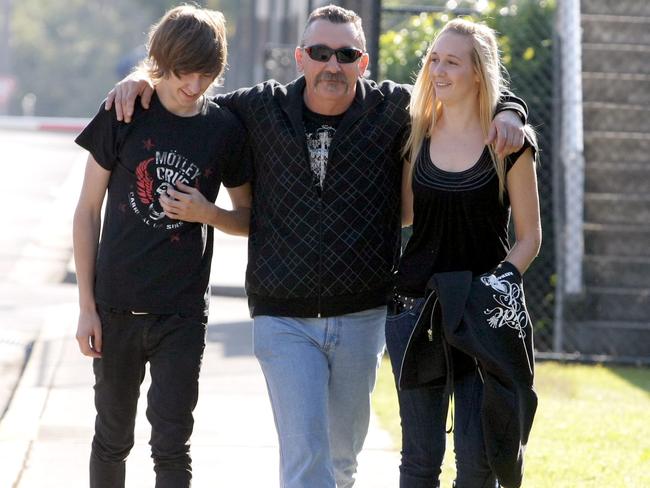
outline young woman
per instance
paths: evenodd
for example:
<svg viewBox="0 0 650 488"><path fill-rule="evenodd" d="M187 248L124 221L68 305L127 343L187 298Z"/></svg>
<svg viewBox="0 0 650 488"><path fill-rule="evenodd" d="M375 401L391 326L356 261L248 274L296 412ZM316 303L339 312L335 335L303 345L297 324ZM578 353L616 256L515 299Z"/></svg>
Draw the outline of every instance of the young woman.
<svg viewBox="0 0 650 488"><path fill-rule="evenodd" d="M469 270L476 276L493 270L503 261L509 261L522 275L540 250L541 234L535 164L534 134L528 127L525 145L515 154L504 157L485 143L499 97L505 86L494 31L483 25L456 18L444 26L427 53L416 81L410 105L412 128L404 150L405 159L403 185L403 224L413 224L413 233L401 259L394 302L389 310L386 328L387 344L397 383L399 379L401 359L422 305L427 282L433 273ZM437 487L445 446L446 403L442 386L428 383L425 387L398 391L403 440L400 488ZM475 360L452 348L454 405L454 439L457 471L455 484L456 488L478 488L499 486L486 458L479 410L482 394L482 382ZM512 212L516 241L512 247L508 244L508 224Z"/></svg>

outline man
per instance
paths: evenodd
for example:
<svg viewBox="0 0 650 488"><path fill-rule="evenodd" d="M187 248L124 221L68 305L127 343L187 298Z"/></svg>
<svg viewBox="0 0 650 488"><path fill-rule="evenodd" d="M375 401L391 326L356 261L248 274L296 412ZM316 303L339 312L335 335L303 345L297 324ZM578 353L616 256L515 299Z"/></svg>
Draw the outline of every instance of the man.
<svg viewBox="0 0 650 488"><path fill-rule="evenodd" d="M245 132L235 115L204 97L204 92L221 73L226 62L226 27L222 13L186 5L170 10L150 32L147 73L155 79L156 93L149 110L138 110L131 125L118 122L112 113L101 110L75 141L90 152L81 193L74 218L74 253L79 291L80 312L76 337L82 354L94 358L96 422L90 461L90 488L119 488L125 485L125 462L133 443L136 408L147 362L152 380L147 399L147 417L152 426L150 443L158 488L189 488L192 473L188 442L193 428L193 412L198 396L198 378L205 341L210 268L214 230L196 220L210 220L215 227L244 236L248 231L250 199L249 171L244 160ZM211 205L195 209L196 219L177 220L172 212L164 213L159 198L174 185L180 188L199 188ZM228 187L235 210L229 212L212 205L222 182ZM106 210L100 237L100 212L108 189ZM205 144L195 145L195 137L204 138Z"/></svg>
<svg viewBox="0 0 650 488"><path fill-rule="evenodd" d="M317 9L310 15L294 59L302 76L285 86L271 80L218 98L218 102L238 113L248 131L254 166L253 193L246 286L254 325L254 351L265 375L279 438L281 488L348 488L353 486L358 456L366 436L370 411L370 396L383 349L386 305L400 248L400 215L401 149L408 121L409 87L386 81L380 85L362 78L369 63L360 19L354 12L332 5ZM118 116L129 119L137 93L143 92L144 104L151 91L147 81L136 75L109 94L108 107L114 99ZM507 133L500 148L520 145L523 138L517 128L523 125L516 114L502 114L498 134ZM182 196L173 190L171 197Z"/></svg>

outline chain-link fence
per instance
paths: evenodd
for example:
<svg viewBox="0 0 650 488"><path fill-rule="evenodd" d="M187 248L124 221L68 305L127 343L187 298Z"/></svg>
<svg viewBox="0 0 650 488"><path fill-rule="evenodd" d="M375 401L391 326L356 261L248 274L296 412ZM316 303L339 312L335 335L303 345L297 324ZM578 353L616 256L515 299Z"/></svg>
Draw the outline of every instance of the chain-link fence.
<svg viewBox="0 0 650 488"><path fill-rule="evenodd" d="M380 47L380 77L400 82L412 82L422 57L436 32L446 21L456 16L468 15L477 20L483 21L498 31L502 58L510 76L511 90L527 102L529 109L529 121L536 130L540 147L538 173L543 235L543 244L539 255L526 274L527 303L536 329L536 348L540 351L551 351L553 347L554 300L556 284L554 210L554 156L556 152L554 132L556 97L554 91L558 84L554 79L556 71L554 57L554 10L549 2L529 1L486 2L482 11L471 8L448 8L452 2L438 1L420 5L404 6L404 1L398 6L385 5L382 9ZM475 7L481 2L467 2Z"/></svg>
<svg viewBox="0 0 650 488"><path fill-rule="evenodd" d="M558 2L548 0L446 1L430 2L425 6L404 4L416 2L383 2L380 50L381 77L407 82L412 80L419 61L436 32L451 17L467 14L497 29L504 62L510 74L512 90L529 104L531 124L537 129L540 149L539 186L544 241L540 254L526 274L527 303L536 329L536 349L543 356L583 360L607 360L650 365L650 196L650 51L650 3L644 0L565 0Z"/></svg>

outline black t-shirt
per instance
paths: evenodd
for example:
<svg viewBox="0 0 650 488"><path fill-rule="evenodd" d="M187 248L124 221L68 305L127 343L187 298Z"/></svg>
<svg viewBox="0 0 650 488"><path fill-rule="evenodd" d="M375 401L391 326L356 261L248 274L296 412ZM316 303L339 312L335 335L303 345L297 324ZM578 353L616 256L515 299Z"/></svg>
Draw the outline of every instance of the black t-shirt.
<svg viewBox="0 0 650 488"><path fill-rule="evenodd" d="M326 173L330 146L337 128L344 115L344 114L331 116L319 114L312 111L303 104L303 119L311 167L314 177L315 184L318 188L322 189Z"/></svg>
<svg viewBox="0 0 650 488"><path fill-rule="evenodd" d="M498 179L489 150L486 146L478 161L472 167L460 172L449 172L436 167L430 156L429 139L425 139L415 165L412 186L414 197L413 207L414 211L413 232L400 261L397 279L397 289L400 294L411 296L424 296L426 284L433 273L470 270L476 275L489 271L505 258L510 248L508 240L508 226L510 215L510 204L506 190L501 203L498 192ZM506 170L510 170L520 156L531 144L527 140L521 150L505 158Z"/></svg>
<svg viewBox="0 0 650 488"><path fill-rule="evenodd" d="M163 213L158 197L180 180L199 189L208 200L215 202L221 182L228 187L238 186L250 181L251 173L244 128L231 112L206 99L200 114L188 117L179 117L166 110L155 94L148 110L141 109L138 100L132 123L117 122L114 110L105 111L102 104L97 114L75 141L88 150L102 167L111 171L101 237L96 264L95 297L99 305L116 309L163 314L207 314L210 268L213 246L213 230L210 226L170 219Z"/></svg>

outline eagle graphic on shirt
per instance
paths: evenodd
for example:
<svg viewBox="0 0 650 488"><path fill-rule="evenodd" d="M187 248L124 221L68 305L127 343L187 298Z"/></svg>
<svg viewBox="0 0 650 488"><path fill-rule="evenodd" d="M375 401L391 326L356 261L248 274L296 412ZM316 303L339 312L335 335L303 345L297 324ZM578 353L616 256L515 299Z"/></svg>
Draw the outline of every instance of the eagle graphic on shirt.
<svg viewBox="0 0 650 488"><path fill-rule="evenodd" d="M145 224L155 228L175 229L182 226L183 222L174 220L167 217L160 202L160 197L164 194L179 181L199 187L199 178L201 171L197 165L175 151L156 151L155 156L147 158L138 163L135 170L135 190L129 193L129 203L132 210L139 216Z"/></svg>
<svg viewBox="0 0 650 488"><path fill-rule="evenodd" d="M148 173L147 168L154 158L150 158L140 162L136 170L136 178L137 194L139 199L143 204L148 206L148 215L151 220L156 221L163 219L165 215L164 211L159 201L161 195L163 195L172 185L165 181L162 182L155 188L155 182L153 177Z"/></svg>

